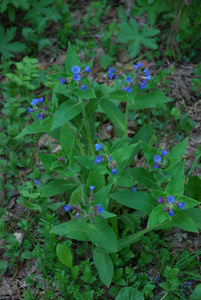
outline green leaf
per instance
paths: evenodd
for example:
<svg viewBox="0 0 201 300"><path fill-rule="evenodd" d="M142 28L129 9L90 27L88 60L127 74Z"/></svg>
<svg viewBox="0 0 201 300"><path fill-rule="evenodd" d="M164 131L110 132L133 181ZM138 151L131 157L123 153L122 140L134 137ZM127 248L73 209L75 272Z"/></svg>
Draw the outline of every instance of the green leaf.
<svg viewBox="0 0 201 300"><path fill-rule="evenodd" d="M61 194L70 190L76 187L77 187L77 183L74 183L72 180L56 179L54 180L53 180L46 185L43 190L43 197L50 197L59 194Z"/></svg>
<svg viewBox="0 0 201 300"><path fill-rule="evenodd" d="M155 207L156 207L158 203L156 199L151 196L152 195L145 192L135 192L128 190L119 190L115 193L110 195L111 198L125 206L138 210L147 214L150 214Z"/></svg>
<svg viewBox="0 0 201 300"><path fill-rule="evenodd" d="M167 159L174 158L180 158L178 157L182 158L186 150L188 139L188 137L174 147L166 156Z"/></svg>
<svg viewBox="0 0 201 300"><path fill-rule="evenodd" d="M114 125L115 127L119 129L123 132L124 128L124 116L120 109L121 108L119 108L109 100L105 99L101 99L100 104L100 105L105 112L108 117Z"/></svg>
<svg viewBox="0 0 201 300"><path fill-rule="evenodd" d="M38 157L43 163L46 170L50 171L51 169L52 164L56 162L58 163L58 159L56 155L52 154L46 154L40 153L39 152Z"/></svg>
<svg viewBox="0 0 201 300"><path fill-rule="evenodd" d="M65 155L69 158L69 155L71 150L74 146L74 137L69 127L65 124L64 124L61 129L60 138L60 142L61 148Z"/></svg>
<svg viewBox="0 0 201 300"><path fill-rule="evenodd" d="M77 188L75 189L71 195L69 203L69 205L73 205L72 204L80 206L78 205L85 203L88 199L84 191L84 186L83 184L81 185Z"/></svg>
<svg viewBox="0 0 201 300"><path fill-rule="evenodd" d="M160 188L157 183L153 176L153 174L146 169L142 168L138 167L140 168L130 168L129 171L130 174L134 175L135 179L139 182L140 185L143 185L147 187L148 188L158 190Z"/></svg>
<svg viewBox="0 0 201 300"><path fill-rule="evenodd" d="M137 22L134 19L130 18L129 23L125 22L122 22L122 23L118 25L120 30L120 33L117 39L117 41L124 43L129 43L129 47L128 52L129 50L129 55L131 58L136 56L140 51L140 43L144 44L147 48L156 49L157 49L156 39L154 38L150 38L156 36L160 31L157 29L150 27L149 26L149 30L147 25L146 25L142 27L141 31L139 31L139 26Z"/></svg>
<svg viewBox="0 0 201 300"><path fill-rule="evenodd" d="M80 241L89 241L88 232L90 229L90 224L85 222L84 220L76 219L77 220L72 220L67 223L67 227L65 233L65 234L68 238L73 239Z"/></svg>
<svg viewBox="0 0 201 300"><path fill-rule="evenodd" d="M181 202L185 202L186 204L185 209L191 208L199 205L201 203L199 202L198 201L186 196L181 195L183 196L178 196L176 199L176 201Z"/></svg>
<svg viewBox="0 0 201 300"><path fill-rule="evenodd" d="M200 300L201 298L201 284L198 284L195 288L191 295L190 294L190 298L188 299L193 300Z"/></svg>
<svg viewBox="0 0 201 300"><path fill-rule="evenodd" d="M81 88L76 88L72 90L72 93L76 95L76 96L81 98L86 99L96 98L96 96L94 90L94 89L87 87L86 90L81 91Z"/></svg>
<svg viewBox="0 0 201 300"><path fill-rule="evenodd" d="M65 101L67 96L66 95L66 85L64 85L59 82L60 83L56 83L56 86L55 84L52 96L52 102L54 109L56 109L58 104L57 105L58 99L59 98L63 97L64 101Z"/></svg>
<svg viewBox="0 0 201 300"><path fill-rule="evenodd" d="M173 176L170 181L167 185L165 191L171 195L183 195L184 191L184 169L185 161L183 161L176 169Z"/></svg>
<svg viewBox="0 0 201 300"><path fill-rule="evenodd" d="M186 209L182 212L186 215L192 218L198 228L201 229L201 210L197 208L192 208L190 209Z"/></svg>
<svg viewBox="0 0 201 300"><path fill-rule="evenodd" d="M186 190L189 196L190 197L195 199L199 201L201 201L201 179L197 176L194 176L190 177L188 181L186 186Z"/></svg>
<svg viewBox="0 0 201 300"><path fill-rule="evenodd" d="M93 251L93 259L96 267L98 271L99 276L103 284L109 287L111 283L114 271L113 263L111 259L109 254L100 253L98 250L100 249L96 249L94 250Z"/></svg>
<svg viewBox="0 0 201 300"><path fill-rule="evenodd" d="M104 174L108 173L108 169L104 166L99 165L98 167L94 162L95 158L96 157L82 156L78 156L75 158L79 161L82 166L90 170L98 173L99 174Z"/></svg>
<svg viewBox="0 0 201 300"><path fill-rule="evenodd" d="M116 298L116 300L144 300L144 298L143 294L136 289L132 287L125 287L123 288L122 288Z"/></svg>
<svg viewBox="0 0 201 300"><path fill-rule="evenodd" d="M74 281L77 277L79 272L79 266L77 265L73 267L71 271L72 271L72 276Z"/></svg>
<svg viewBox="0 0 201 300"><path fill-rule="evenodd" d="M16 33L16 27L12 27L8 28L7 29L5 32L4 28L0 22L0 52L4 58L8 60L9 59L14 56L15 55L11 52L21 52L25 50L25 45L20 43L21 42L11 42L11 40L15 37Z"/></svg>
<svg viewBox="0 0 201 300"><path fill-rule="evenodd" d="M50 233L53 234L64 236L65 236L65 232L67 227L68 222L65 222L60 224L56 226L55 226L51 229Z"/></svg>
<svg viewBox="0 0 201 300"><path fill-rule="evenodd" d="M56 250L58 258L59 258L60 262L69 268L72 269L72 256L71 251L66 245L59 243L61 244L57 244Z"/></svg>
<svg viewBox="0 0 201 300"><path fill-rule="evenodd" d="M50 131L51 126L53 121L52 120L51 118L45 118L44 120L40 121L40 120L33 123L27 126L22 130L18 136L16 136L16 139L19 139L28 134L32 134L46 132Z"/></svg>
<svg viewBox="0 0 201 300"><path fill-rule="evenodd" d="M133 179L131 175L130 176L129 172L121 169L118 174L116 184L117 186L126 187L131 187L135 184L137 183L133 180Z"/></svg>
<svg viewBox="0 0 201 300"><path fill-rule="evenodd" d="M55 202L57 203L52 203L47 205L48 208L54 211L55 211L61 207L63 206L64 207L65 206L65 202Z"/></svg>
<svg viewBox="0 0 201 300"><path fill-rule="evenodd" d="M128 97L128 93L123 92L122 94L122 90L117 90L119 91L114 91L110 93L107 95L107 99L116 100L123 102L127 102L129 98Z"/></svg>
<svg viewBox="0 0 201 300"><path fill-rule="evenodd" d="M112 65L115 60L115 58L111 56L107 55L101 55L101 57L99 61L100 64L103 69L105 70Z"/></svg>
<svg viewBox="0 0 201 300"><path fill-rule="evenodd" d="M185 213L178 211L176 211L174 216L172 218L172 222L171 222L173 226L178 227L182 229L190 232L194 232L198 233L198 230L193 219L185 214Z"/></svg>
<svg viewBox="0 0 201 300"><path fill-rule="evenodd" d="M102 207L106 210L108 209L110 197L109 195L112 187L112 184L108 184L110 185L107 185L97 192L95 191L94 197L94 201L93 203L94 205L101 204Z"/></svg>
<svg viewBox="0 0 201 300"><path fill-rule="evenodd" d="M68 46L68 48L66 56L66 72L69 73L73 74L72 70L71 69L73 66L78 65L81 69L81 63L73 47L69 41Z"/></svg>
<svg viewBox="0 0 201 300"><path fill-rule="evenodd" d="M112 252L117 252L117 238L114 232L110 226L109 226L105 220L100 220L102 221L97 222L94 224L90 224L89 228L88 229L88 235L91 242L95 243L102 248L106 249Z"/></svg>
<svg viewBox="0 0 201 300"><path fill-rule="evenodd" d="M137 144L132 144L127 146L114 150L111 154L113 160L116 161L117 165L117 166L121 168L122 164L124 164L129 157L130 157L133 152L133 151L137 146Z"/></svg>
<svg viewBox="0 0 201 300"><path fill-rule="evenodd" d="M58 109L55 113L53 120L53 123L51 129L52 130L63 125L65 123L66 123L72 119L80 113L84 107L84 103L82 101L81 103L78 101L72 100L68 100L61 104Z"/></svg>
<svg viewBox="0 0 201 300"><path fill-rule="evenodd" d="M129 109L132 110L132 109L135 110L147 108L156 108L163 105L165 103L171 101L169 98L164 95L160 93L149 93L145 94L140 94L135 97L135 102L131 104L129 104Z"/></svg>
<svg viewBox="0 0 201 300"><path fill-rule="evenodd" d="M0 274L4 274L6 272L7 268L7 263L5 261L1 260L0 261Z"/></svg>
<svg viewBox="0 0 201 300"><path fill-rule="evenodd" d="M26 251L22 253L21 257L25 259L32 259L33 257L33 255L31 251Z"/></svg>
<svg viewBox="0 0 201 300"><path fill-rule="evenodd" d="M159 204L158 206L153 209L149 217L148 221L147 228L154 225L162 223L166 220L168 219L167 214L164 210L164 205Z"/></svg>
<svg viewBox="0 0 201 300"><path fill-rule="evenodd" d="M105 178L104 174L97 174L96 172L92 172L92 170L89 174L88 178L87 179L86 187L89 193L90 187L91 186L95 186L95 190L94 191L96 192L101 189L105 186Z"/></svg>
<svg viewBox="0 0 201 300"><path fill-rule="evenodd" d="M144 142L140 142L141 147L144 153L146 159L150 167L152 167L154 163L154 157L157 153L156 149L152 147L148 144Z"/></svg>

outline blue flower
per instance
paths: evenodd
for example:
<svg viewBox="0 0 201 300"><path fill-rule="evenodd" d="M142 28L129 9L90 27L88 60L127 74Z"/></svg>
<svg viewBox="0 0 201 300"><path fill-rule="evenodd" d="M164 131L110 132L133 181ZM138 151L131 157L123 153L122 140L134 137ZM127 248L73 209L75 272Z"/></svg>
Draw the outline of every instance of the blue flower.
<svg viewBox="0 0 201 300"><path fill-rule="evenodd" d="M159 155L155 155L157 156L154 156L154 162L159 163L161 162L161 157Z"/></svg>
<svg viewBox="0 0 201 300"><path fill-rule="evenodd" d="M63 84L67 81L62 77L60 79L60 83Z"/></svg>
<svg viewBox="0 0 201 300"><path fill-rule="evenodd" d="M160 166L156 163L154 163L153 166L154 169L158 169L159 167Z"/></svg>
<svg viewBox="0 0 201 300"><path fill-rule="evenodd" d="M142 65L143 67L143 63L137 62L137 66L140 68Z"/></svg>
<svg viewBox="0 0 201 300"><path fill-rule="evenodd" d="M132 79L129 75L126 79L126 82L129 83L133 80Z"/></svg>
<svg viewBox="0 0 201 300"><path fill-rule="evenodd" d="M102 160L102 156L101 155L97 155L96 160L99 164Z"/></svg>
<svg viewBox="0 0 201 300"><path fill-rule="evenodd" d="M42 104L43 102L43 97L39 98L38 97L38 102Z"/></svg>
<svg viewBox="0 0 201 300"><path fill-rule="evenodd" d="M143 79L142 83L141 83L139 88L141 89L139 90L145 89L147 84L145 79L144 81Z"/></svg>
<svg viewBox="0 0 201 300"><path fill-rule="evenodd" d="M112 157L108 157L108 161L111 161L112 159Z"/></svg>
<svg viewBox="0 0 201 300"><path fill-rule="evenodd" d="M133 91L132 90L130 87L125 87L124 90L129 93Z"/></svg>
<svg viewBox="0 0 201 300"><path fill-rule="evenodd" d="M38 114L37 118L38 117L41 121L43 118L43 114Z"/></svg>
<svg viewBox="0 0 201 300"><path fill-rule="evenodd" d="M169 212L169 216L174 216L175 214L173 210L170 210Z"/></svg>
<svg viewBox="0 0 201 300"><path fill-rule="evenodd" d="M114 72L114 70L111 66L109 69L109 72Z"/></svg>
<svg viewBox="0 0 201 300"><path fill-rule="evenodd" d="M120 78L118 77L120 76L116 76L116 79Z"/></svg>
<svg viewBox="0 0 201 300"><path fill-rule="evenodd" d="M87 87L83 85L81 85L81 91L86 90Z"/></svg>
<svg viewBox="0 0 201 300"><path fill-rule="evenodd" d="M112 175L117 174L118 174L118 172L114 167L112 170Z"/></svg>
<svg viewBox="0 0 201 300"><path fill-rule="evenodd" d="M134 188L133 186L132 191L134 191L135 193L136 189L135 186Z"/></svg>
<svg viewBox="0 0 201 300"><path fill-rule="evenodd" d="M71 208L72 207L66 204L64 207L65 212L66 211L69 211Z"/></svg>
<svg viewBox="0 0 201 300"><path fill-rule="evenodd" d="M186 203L182 202L178 204L178 205L182 211L185 207Z"/></svg>
<svg viewBox="0 0 201 300"><path fill-rule="evenodd" d="M76 81L80 81L81 77L79 74L75 73L74 74L73 79Z"/></svg>
<svg viewBox="0 0 201 300"><path fill-rule="evenodd" d="M79 73L81 69L80 70L79 66L75 65L77 66L72 67L71 69L73 73Z"/></svg>
<svg viewBox="0 0 201 300"><path fill-rule="evenodd" d="M98 160L97 162L95 159L94 163L98 166L99 166Z"/></svg>
<svg viewBox="0 0 201 300"><path fill-rule="evenodd" d="M163 156L167 155L167 151L163 149L161 151L161 156Z"/></svg>
<svg viewBox="0 0 201 300"><path fill-rule="evenodd" d="M96 151L101 150L102 150L102 146L100 142L99 144L95 144L95 149Z"/></svg>
<svg viewBox="0 0 201 300"><path fill-rule="evenodd" d="M28 112L30 113L34 110L32 108L28 107Z"/></svg>
<svg viewBox="0 0 201 300"><path fill-rule="evenodd" d="M148 80L150 83L151 74L150 76L149 71L146 67L144 71L144 73L147 81Z"/></svg>
<svg viewBox="0 0 201 300"><path fill-rule="evenodd" d="M104 212L104 208L99 204L96 206L98 207L98 211L100 214Z"/></svg>
<svg viewBox="0 0 201 300"><path fill-rule="evenodd" d="M94 190L95 186L90 186L90 189L91 191Z"/></svg>
<svg viewBox="0 0 201 300"><path fill-rule="evenodd" d="M138 66L134 64L133 67L134 69L138 69Z"/></svg>
<svg viewBox="0 0 201 300"><path fill-rule="evenodd" d="M91 72L90 68L88 67L90 66L86 66L85 71L86 72Z"/></svg>
<svg viewBox="0 0 201 300"><path fill-rule="evenodd" d="M40 181L36 179L35 180L35 184L37 187Z"/></svg>
<svg viewBox="0 0 201 300"><path fill-rule="evenodd" d="M110 75L108 75L111 80L114 76L114 73L113 75L110 71L109 74Z"/></svg>
<svg viewBox="0 0 201 300"><path fill-rule="evenodd" d="M31 105L37 105L38 103L38 99L36 98L37 99L32 99Z"/></svg>
<svg viewBox="0 0 201 300"><path fill-rule="evenodd" d="M168 196L167 199L169 203L173 203L175 200L173 196Z"/></svg>

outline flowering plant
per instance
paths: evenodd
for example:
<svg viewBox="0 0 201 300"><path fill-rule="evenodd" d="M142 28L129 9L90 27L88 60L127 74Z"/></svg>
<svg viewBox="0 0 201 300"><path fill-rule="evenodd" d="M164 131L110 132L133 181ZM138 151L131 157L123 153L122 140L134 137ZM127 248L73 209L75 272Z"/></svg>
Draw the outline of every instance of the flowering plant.
<svg viewBox="0 0 201 300"><path fill-rule="evenodd" d="M71 219L52 228L51 233L80 241L90 241L92 245L93 256L100 278L105 285L110 286L113 274L113 264L110 254L119 251L137 241L147 232L164 228L176 226L188 231L197 232L199 210L193 207L198 206L199 202L187 196L184 187L184 163L183 157L187 144L187 138L178 144L169 152L161 147L157 150L148 144L151 134L151 124L146 125L140 129L132 139L128 137L127 130L129 111L155 107L170 100L161 93L145 93L145 89L151 78L147 68L142 71L143 64L139 62L133 65L133 69L128 75L109 67L109 78L114 81L112 87L92 82L89 75L92 67L92 61L87 64L81 63L71 44L69 44L66 59L66 73L51 75L55 83L51 104L45 99L43 108L43 98L32 99L28 111L35 121L23 129L17 138L21 138L25 135L44 132L55 139L60 148L58 154L37 154L44 166L45 173L36 179L36 187L48 204L51 197L65 193L65 202L56 202L56 208L63 207L67 217ZM101 141L95 134L95 121L93 117L96 112L105 113L121 136L108 143ZM126 226L123 221L122 210L126 206L125 214L130 221L140 216L133 216L133 210L138 211L146 221L146 228L138 233L128 228L126 236L122 234L121 226ZM136 167L134 163L134 157L140 150L144 154L148 168ZM121 102L127 103L124 113L120 106ZM98 263L101 258L102 264Z"/></svg>

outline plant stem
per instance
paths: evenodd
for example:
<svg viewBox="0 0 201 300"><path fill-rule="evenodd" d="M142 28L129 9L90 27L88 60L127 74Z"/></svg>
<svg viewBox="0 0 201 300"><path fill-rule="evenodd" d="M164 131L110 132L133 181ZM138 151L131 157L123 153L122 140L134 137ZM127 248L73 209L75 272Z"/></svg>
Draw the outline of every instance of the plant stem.
<svg viewBox="0 0 201 300"><path fill-rule="evenodd" d="M87 116L86 117L86 113L84 109L83 110L83 114L86 130L88 139L89 145L91 152L92 156L95 156L95 151L94 144L92 139L91 132Z"/></svg>
<svg viewBox="0 0 201 300"><path fill-rule="evenodd" d="M126 136L127 134L128 120L129 109L128 106L128 102L127 100L126 105L125 119L124 124L124 131L123 136Z"/></svg>

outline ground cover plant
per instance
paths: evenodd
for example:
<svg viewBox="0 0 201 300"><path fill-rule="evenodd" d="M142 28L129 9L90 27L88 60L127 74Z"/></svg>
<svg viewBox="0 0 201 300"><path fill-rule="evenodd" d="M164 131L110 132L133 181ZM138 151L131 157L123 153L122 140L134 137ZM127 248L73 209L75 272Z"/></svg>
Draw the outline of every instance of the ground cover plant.
<svg viewBox="0 0 201 300"><path fill-rule="evenodd" d="M199 41L188 38L195 52L187 50L184 27L175 37L175 32L165 28L175 27L174 14L178 17L178 27L183 26L181 21L184 16L189 17L190 25L194 16L196 23L187 27L194 37L199 23L199 10L189 8L190 4L181 5L166 1L160 7L161 1L137 1L131 5L117 5L111 1L92 1L82 8L75 2L68 4L63 1L0 2L0 8L3 15L1 29L2 41L0 45L2 77L1 87L2 94L0 128L0 190L1 194L0 223L0 266L1 280L0 295L4 299L85 299L201 299L200 270L200 240L199 231L201 227L200 198L200 164L201 150L198 142L192 153L188 151L193 139L199 139L200 118L195 114L199 107L199 63L194 69L189 81L192 85L191 110L186 110L189 98L180 98L179 88L174 88L176 65L166 65L166 59L173 57L178 62L195 62L199 55ZM161 31L163 37L180 38L178 45L181 51L171 52L168 48L171 44L170 39L165 42L166 52L161 51L163 45L158 37ZM56 61L58 51L64 51L62 62L59 66L41 63L41 57L47 58L48 48ZM25 56L13 56L18 50ZM81 18L77 17L81 8L84 12ZM63 25L64 31L57 27L58 22ZM20 14L22 21L16 23ZM14 39L15 31L19 35Z"/></svg>

